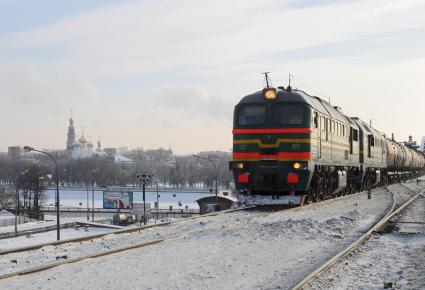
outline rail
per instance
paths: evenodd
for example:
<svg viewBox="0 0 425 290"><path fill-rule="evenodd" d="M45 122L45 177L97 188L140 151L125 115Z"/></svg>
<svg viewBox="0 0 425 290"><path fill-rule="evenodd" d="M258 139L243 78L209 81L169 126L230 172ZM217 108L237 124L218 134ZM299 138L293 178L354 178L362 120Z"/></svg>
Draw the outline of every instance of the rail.
<svg viewBox="0 0 425 290"><path fill-rule="evenodd" d="M420 196L423 196L424 190L422 190L409 199L404 203L396 210L394 212L395 203L395 199L393 194L393 202L391 208L384 217L377 222L371 229L354 242L317 268L312 272L304 277L303 279L290 288L293 290L299 290L311 282L320 274L324 272L328 269L334 265L343 258L352 252L356 249L362 244L375 232L379 231L385 227L386 225L392 218L400 213L409 205Z"/></svg>
<svg viewBox="0 0 425 290"><path fill-rule="evenodd" d="M149 228L160 227L184 221L197 219L225 214L243 210L253 209L256 206L250 206L217 212L165 222L120 230L88 236L64 240L45 243L31 246L18 248L2 251L0 251L0 256L26 251L36 250L49 245L54 246L69 243L75 243L99 238L113 234L121 234L142 231ZM45 270L65 264L72 263L91 258L103 256L136 248L157 244L163 241L176 238L178 236L172 236L161 239L145 242L139 244L129 245L119 248L110 249L106 251L96 253L76 258L43 265L28 269L6 274L0 276L0 280L20 275L24 275ZM300 289L319 274L326 270L333 264L348 254L348 251L351 251L358 247L366 237L370 236L375 230L385 225L384 220L388 220L410 204L415 199L425 191L425 190L416 195L396 211L393 212L394 206L394 197L391 208L383 219L382 219L360 239L348 247L343 251L316 270L307 276L300 282L291 289ZM256 218L262 217L269 214L274 214L280 211L274 211L270 213L261 213L257 215L244 218L240 218L232 222L228 222L222 225L224 227L243 222ZM296 211L316 205L320 203L328 203L337 200L351 197L354 195L348 195L342 197L326 200L301 207L290 208L284 210L292 211ZM362 194L360 192L355 194Z"/></svg>
<svg viewBox="0 0 425 290"><path fill-rule="evenodd" d="M150 228L166 226L172 224L184 221L196 219L224 214L230 213L238 211L247 210L255 208L255 205L250 207L243 207L216 212L210 213L208 214L191 217L153 224L128 228L121 230L103 233L87 236L76 238L62 240L44 243L37 244L37 245L15 248L13 249L0 251L0 256L8 254L39 249L45 246L52 245L54 246L68 243L79 242L90 240L103 237L107 235L114 234L122 234L140 231L145 230Z"/></svg>

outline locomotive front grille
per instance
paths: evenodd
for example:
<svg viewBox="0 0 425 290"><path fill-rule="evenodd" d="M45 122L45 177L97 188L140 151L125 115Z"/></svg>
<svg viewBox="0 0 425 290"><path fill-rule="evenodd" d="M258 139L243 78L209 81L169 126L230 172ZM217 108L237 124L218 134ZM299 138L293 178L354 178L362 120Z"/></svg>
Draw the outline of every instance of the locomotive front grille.
<svg viewBox="0 0 425 290"><path fill-rule="evenodd" d="M261 192L266 192L271 193L269 192L279 191L280 185L279 187L277 176L276 174L259 174L254 182L254 187L257 189L255 190L257 194L261 194Z"/></svg>

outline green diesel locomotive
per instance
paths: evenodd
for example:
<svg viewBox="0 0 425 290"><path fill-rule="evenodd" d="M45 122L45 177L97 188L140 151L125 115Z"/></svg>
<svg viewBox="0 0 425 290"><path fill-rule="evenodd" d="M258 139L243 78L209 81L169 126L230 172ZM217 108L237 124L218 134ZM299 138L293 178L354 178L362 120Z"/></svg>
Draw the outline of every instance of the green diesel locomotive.
<svg viewBox="0 0 425 290"><path fill-rule="evenodd" d="M281 87L277 89L267 86L262 90L246 96L235 106L233 125L233 159L229 165L234 175L236 188L239 192L240 201L247 204L277 205L284 204L301 205L306 202L316 201L368 189L391 182L396 182L424 174L425 158L422 153L387 138L377 130L360 119L346 116L341 109L318 97L309 95L301 90Z"/></svg>

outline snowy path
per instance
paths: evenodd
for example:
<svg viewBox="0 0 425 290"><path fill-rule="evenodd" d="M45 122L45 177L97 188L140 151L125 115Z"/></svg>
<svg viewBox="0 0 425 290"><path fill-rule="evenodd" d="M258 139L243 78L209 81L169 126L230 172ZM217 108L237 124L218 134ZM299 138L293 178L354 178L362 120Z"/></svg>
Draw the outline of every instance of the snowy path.
<svg viewBox="0 0 425 290"><path fill-rule="evenodd" d="M7 289L17 289L25 285L42 289L109 289L125 288L160 289L189 289L210 288L237 289L289 287L329 257L337 252L367 230L390 206L391 198L386 189L380 189L373 192L372 200L368 200L366 193L313 205L293 211L284 211L253 219L237 222L236 213L177 223L172 226L118 236L110 235L93 242L84 242L80 245L70 244L56 247L45 247L37 251L0 257L0 270L3 274L20 268L23 263L33 265L53 260L58 254L65 253L71 258L102 249L106 246L118 246L161 238L178 233L179 237L153 246L66 265L43 272L0 281L0 287ZM19 263L11 264L10 259L16 259Z"/></svg>
<svg viewBox="0 0 425 290"><path fill-rule="evenodd" d="M384 283L392 283L392 289L425 289L425 198L421 197L406 209L406 211L396 220L394 232L379 235L375 235L365 244L360 247L356 252L344 259L320 277L305 289L373 289L384 288ZM414 184L409 184L410 188L417 190L425 188L425 184L420 185L419 187Z"/></svg>

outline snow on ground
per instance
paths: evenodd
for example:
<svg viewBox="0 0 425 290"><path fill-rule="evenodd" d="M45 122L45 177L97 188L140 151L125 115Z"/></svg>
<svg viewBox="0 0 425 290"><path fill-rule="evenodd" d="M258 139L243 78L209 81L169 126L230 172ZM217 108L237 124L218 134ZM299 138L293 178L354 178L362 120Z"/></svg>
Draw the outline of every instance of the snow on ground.
<svg viewBox="0 0 425 290"><path fill-rule="evenodd" d="M219 289L288 288L332 255L336 253L368 229L391 205L391 197L385 189L373 191L372 200L368 200L366 192L341 199L314 204L296 210L276 212L250 219L245 217L257 215L257 212L238 212L194 220L187 220L169 225L138 232L118 235L111 234L99 239L80 243L45 247L36 251L0 256L0 274L3 274L48 262L54 261L56 256L65 252L69 258L75 258L88 253L98 252L109 248L133 244L165 237L178 236L156 245L70 264L39 273L8 279L0 281L0 287L6 289L17 289L23 287L41 289L116 289L120 288L147 289L167 289L171 288L184 289ZM17 263L9 262L17 259Z"/></svg>
<svg viewBox="0 0 425 290"><path fill-rule="evenodd" d="M0 219L10 219L14 218L14 214L11 213L5 210L0 210Z"/></svg>
<svg viewBox="0 0 425 290"><path fill-rule="evenodd" d="M0 239L0 250L5 250L35 245L49 242L56 241L57 235L56 230L45 232L33 234L28 238L25 236L21 236L10 238L4 239ZM101 233L114 231L114 229L104 228L99 228L89 227L87 231L82 228L77 230L73 228L61 229L60 234L62 240L81 237L98 234Z"/></svg>
<svg viewBox="0 0 425 290"><path fill-rule="evenodd" d="M45 219L42 221L33 221L17 225L18 231L34 230L43 229L47 227L56 225L56 215L45 215ZM86 217L83 212L82 215L78 216L73 215L71 216L67 216L63 214L60 217L60 221L61 225L69 223L73 223L79 221L86 221ZM0 234L10 233L14 232L14 225L10 226L0 227ZM95 221L104 220L107 216L97 214L95 217ZM1 239L0 241L0 250L1 248ZM91 214L90 216L90 222L91 220Z"/></svg>
<svg viewBox="0 0 425 290"><path fill-rule="evenodd" d="M402 184L394 184L389 186L388 189L391 192L396 193L394 196L395 200L396 208L403 204L406 201L410 198L415 195L416 191L418 191L421 187L421 185L416 185L416 181L412 180Z"/></svg>
<svg viewBox="0 0 425 290"><path fill-rule="evenodd" d="M363 245L354 253L336 265L305 289L380 289L384 288L384 283L392 283L393 289L425 289L425 198L419 197L400 217L397 221L393 232L379 235L374 235L367 243ZM417 187L416 183L408 186L417 190L425 188L425 183Z"/></svg>

